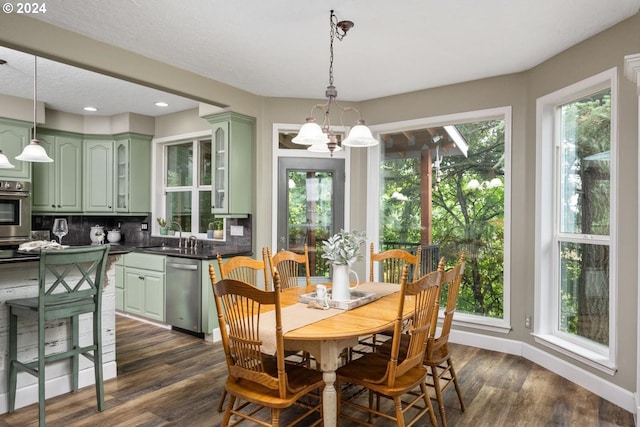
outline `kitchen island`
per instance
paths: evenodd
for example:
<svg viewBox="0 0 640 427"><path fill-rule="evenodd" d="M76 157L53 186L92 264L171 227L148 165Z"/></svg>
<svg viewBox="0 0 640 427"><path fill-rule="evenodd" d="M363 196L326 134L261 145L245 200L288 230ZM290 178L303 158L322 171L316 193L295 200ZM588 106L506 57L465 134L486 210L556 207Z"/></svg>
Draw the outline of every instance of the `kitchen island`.
<svg viewBox="0 0 640 427"><path fill-rule="evenodd" d="M210 262L217 266L216 258L218 250L208 249L194 250L167 246L139 247L113 244L110 247L103 293L102 310L103 342L103 368L105 381L117 377L115 315L121 310L116 310L116 295L118 291L117 265L122 263L123 255L130 253L188 258L197 260L202 266L203 305L204 319L207 329L205 339L216 341L219 337L211 334L217 325L217 319L211 309L213 302L207 267ZM0 413L7 413L7 385L8 315L6 301L12 299L37 296L39 256L37 252L21 253L12 249L0 249ZM70 392L70 362L65 360L49 364L46 371L46 398ZM37 379L29 375L19 374L16 398L16 409L37 402ZM54 321L47 325L46 342L47 348L68 346L68 326L66 322ZM19 352L29 358L29 354L36 358L37 331L35 321L32 328L21 325L19 339ZM79 388L94 384L93 364L84 358L80 358ZM80 343L91 339L92 328L90 315L80 316ZM251 256L251 252L238 252L237 247L219 251L225 257L240 255Z"/></svg>
<svg viewBox="0 0 640 427"><path fill-rule="evenodd" d="M7 413L7 370L8 330L9 319L6 300L37 296L39 256L37 252L23 253L10 249L0 250L0 413ZM103 293L102 315L103 337L103 360L104 380L115 378L117 374L115 348L115 262L124 254L130 252L133 248L123 247L110 248ZM46 365L46 396L50 397L69 392L71 388L69 359ZM16 409L37 402L38 398L37 381L35 377L19 373L16 397ZM35 359L37 354L37 326L35 320L32 326L20 325L18 339L18 349L24 359ZM64 321L52 321L47 323L46 342L47 348L68 348L68 323ZM79 388L94 384L94 372L92 362L80 357ZM92 329L91 315L80 315L80 343L91 339Z"/></svg>

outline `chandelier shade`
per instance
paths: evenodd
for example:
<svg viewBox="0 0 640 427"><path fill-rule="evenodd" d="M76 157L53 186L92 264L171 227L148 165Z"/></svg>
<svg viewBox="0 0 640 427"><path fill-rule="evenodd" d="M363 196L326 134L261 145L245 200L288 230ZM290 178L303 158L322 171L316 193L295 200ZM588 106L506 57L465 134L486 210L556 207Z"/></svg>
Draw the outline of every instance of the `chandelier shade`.
<svg viewBox="0 0 640 427"><path fill-rule="evenodd" d="M318 125L313 117L309 117L306 122L301 128L297 136L292 139L293 143L304 145L327 144L329 141L327 134L323 132L322 128Z"/></svg>
<svg viewBox="0 0 640 427"><path fill-rule="evenodd" d="M309 146L307 150L311 152L322 153L330 153L331 155L335 152L342 151L342 147L337 144L337 138L333 135L329 135L327 143L314 144Z"/></svg>
<svg viewBox="0 0 640 427"><path fill-rule="evenodd" d="M329 82L325 92L327 103L314 105L309 116L296 137L291 140L297 144L310 146L306 149L315 152L328 152L332 157L334 152L342 149L331 129L330 116L330 110L332 106L340 111L340 122L344 128L343 118L344 112L355 111L359 117L357 125L352 128L348 137L343 141L342 146L359 147L370 147L378 144L378 140L373 137L371 132L365 124L359 111L352 107L342 107L337 101L337 91L333 83L333 43L335 38L341 41L347 33L355 24L351 21L338 21L334 11L330 10L330 49ZM320 111L324 117L322 124L317 123L313 114L316 109Z"/></svg>
<svg viewBox="0 0 640 427"><path fill-rule="evenodd" d="M364 121L360 120L358 124L351 129L347 138L341 142L343 146L358 147L367 147L374 146L378 144L378 140L373 137L371 132L369 128L365 126Z"/></svg>
<svg viewBox="0 0 640 427"><path fill-rule="evenodd" d="M25 147L20 155L16 156L15 159L30 162L53 162L53 159L48 156L45 149L41 146L39 141L37 138L37 56L34 56L34 98L33 102L34 104L33 127L33 138L30 143L30 144Z"/></svg>

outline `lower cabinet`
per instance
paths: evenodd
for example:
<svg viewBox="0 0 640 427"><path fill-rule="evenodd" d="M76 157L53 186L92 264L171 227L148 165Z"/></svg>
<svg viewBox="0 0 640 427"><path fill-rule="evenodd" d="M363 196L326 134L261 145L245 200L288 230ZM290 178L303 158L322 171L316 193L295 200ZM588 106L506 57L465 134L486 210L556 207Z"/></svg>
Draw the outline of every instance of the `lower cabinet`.
<svg viewBox="0 0 640 427"><path fill-rule="evenodd" d="M124 256L124 263L121 280L123 285L122 292L122 311L161 322L165 322L165 257L160 255L145 254L132 252ZM116 308L118 308L118 294L116 285ZM116 269L116 281L118 281L118 273Z"/></svg>

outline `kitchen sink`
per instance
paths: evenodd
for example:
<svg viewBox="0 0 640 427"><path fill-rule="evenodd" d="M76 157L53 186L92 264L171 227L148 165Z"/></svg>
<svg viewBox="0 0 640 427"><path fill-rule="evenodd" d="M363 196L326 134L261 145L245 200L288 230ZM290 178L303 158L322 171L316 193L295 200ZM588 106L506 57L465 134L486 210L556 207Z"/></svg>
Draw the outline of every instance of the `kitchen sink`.
<svg viewBox="0 0 640 427"><path fill-rule="evenodd" d="M158 253L156 252L167 253L179 253L188 252L188 249L168 246L158 246L156 247L150 247L140 248L141 251L146 252L151 252Z"/></svg>

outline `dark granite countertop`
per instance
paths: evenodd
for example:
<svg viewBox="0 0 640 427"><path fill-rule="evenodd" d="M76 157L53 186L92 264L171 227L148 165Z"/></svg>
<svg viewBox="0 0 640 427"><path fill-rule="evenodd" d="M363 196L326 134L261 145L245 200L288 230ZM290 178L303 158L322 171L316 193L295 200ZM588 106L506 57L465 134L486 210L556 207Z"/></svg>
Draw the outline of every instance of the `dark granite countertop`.
<svg viewBox="0 0 640 427"><path fill-rule="evenodd" d="M205 260L209 260L217 258L218 251L223 257L240 256L250 256L254 255L251 251L237 252L237 250L211 249L202 249L194 250L186 248L181 248L169 246L157 246L153 247L143 247L135 248L135 252L139 252L153 254Z"/></svg>
<svg viewBox="0 0 640 427"><path fill-rule="evenodd" d="M131 252L139 252L153 254L205 260L215 259L219 251L223 257L228 257L240 255L249 256L253 255L252 251L240 252L232 252L222 249L218 250L206 249L194 250L167 246L141 247L113 244L109 244L110 248L109 255L119 255ZM39 261L39 255L37 251L24 253L20 252L15 249L0 249L0 265L10 263L35 261Z"/></svg>

